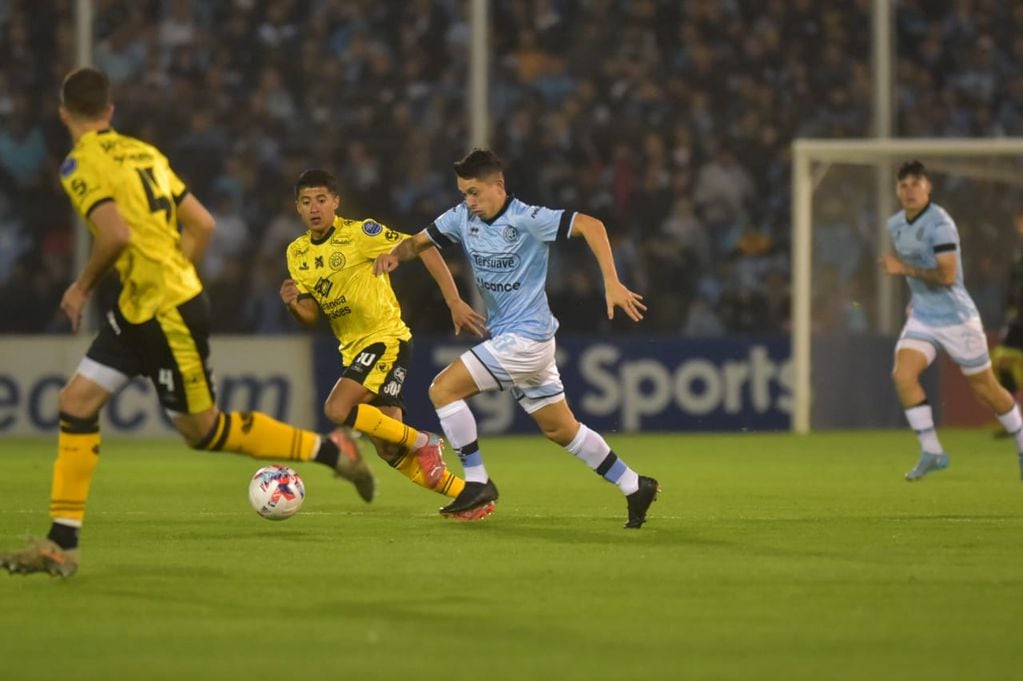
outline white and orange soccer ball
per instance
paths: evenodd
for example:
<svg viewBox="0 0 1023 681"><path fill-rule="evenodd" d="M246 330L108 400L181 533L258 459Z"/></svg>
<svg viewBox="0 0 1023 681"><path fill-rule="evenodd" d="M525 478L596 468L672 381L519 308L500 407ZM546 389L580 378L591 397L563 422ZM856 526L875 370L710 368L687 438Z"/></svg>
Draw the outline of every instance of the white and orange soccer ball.
<svg viewBox="0 0 1023 681"><path fill-rule="evenodd" d="M292 516L300 509L305 497L305 493L303 481L294 469L283 465L272 465L258 469L250 480L249 489L249 499L252 506L259 515L270 520L283 520Z"/></svg>

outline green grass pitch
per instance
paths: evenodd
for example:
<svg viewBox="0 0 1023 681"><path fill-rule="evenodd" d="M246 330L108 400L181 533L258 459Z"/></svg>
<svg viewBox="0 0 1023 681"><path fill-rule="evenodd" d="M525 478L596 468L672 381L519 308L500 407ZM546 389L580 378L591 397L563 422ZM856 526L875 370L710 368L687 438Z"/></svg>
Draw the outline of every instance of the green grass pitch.
<svg viewBox="0 0 1023 681"><path fill-rule="evenodd" d="M247 479L260 463L240 456L196 453L177 443L107 438L91 494L80 573L70 580L0 575L0 677L14 679L215 679L499 680L559 679L1003 679L1023 677L1023 485L1012 445L981 431L942 431L953 465L917 484L902 481L918 454L909 431L816 434L801 438L785 434L609 436L610 444L638 471L658 477L664 490L642 531L624 531L625 503L617 491L541 436L483 439L483 453L502 496L496 513L481 523L446 522L435 513L442 498L412 485L376 460L378 498L369 506L318 464L302 466L308 496L300 514L279 524L261 519L247 506ZM7 439L0 443L3 478L0 548L17 548L27 534L44 534L53 442Z"/></svg>

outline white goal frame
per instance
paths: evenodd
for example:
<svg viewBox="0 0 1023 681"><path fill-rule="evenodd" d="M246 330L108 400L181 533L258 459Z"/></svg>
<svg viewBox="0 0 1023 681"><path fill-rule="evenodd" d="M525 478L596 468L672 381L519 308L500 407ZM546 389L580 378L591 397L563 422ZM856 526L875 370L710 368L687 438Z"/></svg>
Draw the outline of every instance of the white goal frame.
<svg viewBox="0 0 1023 681"><path fill-rule="evenodd" d="M894 211L894 195L893 164L904 159L938 157L1023 156L1023 138L1017 137L998 138L924 138L902 139L796 139L792 145L792 173L791 202L792 224L792 300L791 347L793 366L793 394L792 431L807 434L811 428L812 387L811 383L812 207L814 189L831 163L877 166L878 182L877 193L879 213L877 223L882 245L887 243L885 228L886 220ZM891 285L879 289L882 310L890 308ZM1018 184L1023 182L1023 175L1010 177L995 173L991 178ZM985 176L983 169L978 169L976 176Z"/></svg>

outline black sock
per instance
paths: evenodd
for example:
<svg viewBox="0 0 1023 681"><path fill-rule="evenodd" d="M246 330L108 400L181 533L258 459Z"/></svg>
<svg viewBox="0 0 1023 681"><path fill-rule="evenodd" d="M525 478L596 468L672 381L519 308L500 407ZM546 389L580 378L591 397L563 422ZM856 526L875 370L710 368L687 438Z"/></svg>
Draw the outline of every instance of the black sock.
<svg viewBox="0 0 1023 681"><path fill-rule="evenodd" d="M54 522L52 524L47 538L54 542L60 547L67 550L74 549L78 547L80 528L70 526Z"/></svg>
<svg viewBox="0 0 1023 681"><path fill-rule="evenodd" d="M340 452L336 444L329 438L325 436L321 436L321 444L313 461L321 463L333 469L337 466L339 459Z"/></svg>

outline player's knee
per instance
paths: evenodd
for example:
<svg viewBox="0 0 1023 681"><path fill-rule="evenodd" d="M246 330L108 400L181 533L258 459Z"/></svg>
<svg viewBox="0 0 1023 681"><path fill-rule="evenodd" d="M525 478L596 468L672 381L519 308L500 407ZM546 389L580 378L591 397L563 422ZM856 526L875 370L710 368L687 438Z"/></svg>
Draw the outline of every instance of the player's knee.
<svg viewBox="0 0 1023 681"><path fill-rule="evenodd" d="M579 425L577 421L570 423L562 423L542 425L541 430L548 439L560 445L564 446L571 442L578 431Z"/></svg>
<svg viewBox="0 0 1023 681"><path fill-rule="evenodd" d="M435 379L430 385L428 391L429 398L435 408L439 408L449 403L454 400L449 399L448 392L441 381L440 382Z"/></svg>
<svg viewBox="0 0 1023 681"><path fill-rule="evenodd" d="M332 422L339 425L352 425L348 422L350 418L354 418L354 410L350 404L344 401L328 399L324 405L324 415Z"/></svg>

